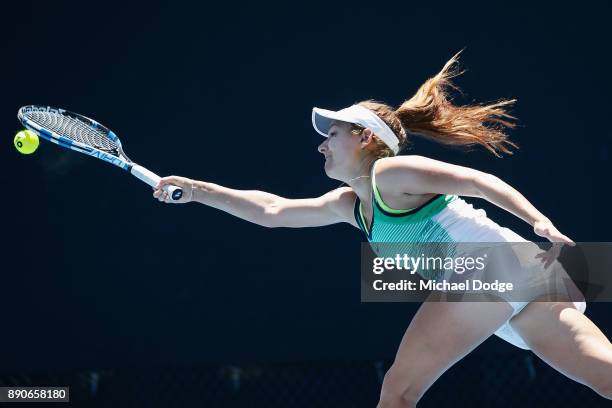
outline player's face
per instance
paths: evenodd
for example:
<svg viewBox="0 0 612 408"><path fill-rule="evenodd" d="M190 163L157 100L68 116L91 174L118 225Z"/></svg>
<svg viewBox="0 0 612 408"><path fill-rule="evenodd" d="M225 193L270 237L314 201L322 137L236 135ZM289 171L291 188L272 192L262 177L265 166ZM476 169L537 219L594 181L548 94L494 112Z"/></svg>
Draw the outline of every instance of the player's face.
<svg viewBox="0 0 612 408"><path fill-rule="evenodd" d="M343 181L352 174L352 170L358 160L361 150L359 136L351 132L351 125L343 122L336 122L329 128L328 136L318 148L319 152L325 156L325 172L331 178Z"/></svg>

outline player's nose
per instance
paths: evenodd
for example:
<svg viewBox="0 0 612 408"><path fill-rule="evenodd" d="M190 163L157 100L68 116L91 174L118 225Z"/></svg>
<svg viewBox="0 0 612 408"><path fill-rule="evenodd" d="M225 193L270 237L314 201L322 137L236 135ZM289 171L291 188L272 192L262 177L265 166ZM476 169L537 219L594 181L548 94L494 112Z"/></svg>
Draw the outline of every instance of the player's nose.
<svg viewBox="0 0 612 408"><path fill-rule="evenodd" d="M318 146L318 150L320 153L326 155L324 154L328 151L327 144L327 139Z"/></svg>

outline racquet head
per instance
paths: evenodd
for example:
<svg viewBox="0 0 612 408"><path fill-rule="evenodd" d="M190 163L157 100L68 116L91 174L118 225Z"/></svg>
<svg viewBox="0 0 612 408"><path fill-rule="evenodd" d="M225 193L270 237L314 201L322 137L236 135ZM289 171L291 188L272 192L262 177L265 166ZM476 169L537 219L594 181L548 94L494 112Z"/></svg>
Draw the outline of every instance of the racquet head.
<svg viewBox="0 0 612 408"><path fill-rule="evenodd" d="M88 151L92 148L122 159L127 162L131 162L124 153L119 138L108 128L92 119L70 111L44 106L29 105L19 109L18 118L24 126L35 132L45 139L76 150L84 150Z"/></svg>

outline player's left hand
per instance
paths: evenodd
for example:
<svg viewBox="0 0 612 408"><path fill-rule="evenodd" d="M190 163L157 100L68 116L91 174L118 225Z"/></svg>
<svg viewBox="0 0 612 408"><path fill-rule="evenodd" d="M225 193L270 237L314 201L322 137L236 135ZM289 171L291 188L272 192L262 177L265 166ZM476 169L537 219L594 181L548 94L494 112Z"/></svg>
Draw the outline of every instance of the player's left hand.
<svg viewBox="0 0 612 408"><path fill-rule="evenodd" d="M576 243L563 234L559 232L549 219L542 219L544 220L539 220L534 223L534 231L537 235L545 238L554 243L548 251L536 255L536 258L542 259L545 268L548 268L558 257L564 244L574 247Z"/></svg>

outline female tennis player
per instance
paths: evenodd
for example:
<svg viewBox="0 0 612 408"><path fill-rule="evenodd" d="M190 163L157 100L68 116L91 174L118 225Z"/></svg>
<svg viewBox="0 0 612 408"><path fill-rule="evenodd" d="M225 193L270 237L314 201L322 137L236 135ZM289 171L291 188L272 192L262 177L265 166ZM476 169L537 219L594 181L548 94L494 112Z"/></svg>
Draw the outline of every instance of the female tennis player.
<svg viewBox="0 0 612 408"><path fill-rule="evenodd" d="M162 202L172 202L161 188L165 185L178 185L186 192L179 203L198 202L266 227L311 227L346 222L362 230L370 243L383 242L453 241L460 242L527 242L522 237L490 220L483 211L475 209L458 196L480 197L508 211L531 225L538 236L572 246L573 242L561 232L519 192L492 174L415 155L396 156L409 142L407 135L420 135L448 145L463 146L480 145L495 155L510 154L514 146L503 130L513 127L513 118L505 109L515 101L505 100L487 105L457 106L450 101L447 90L455 85L450 81L456 74L457 54L447 62L439 73L425 82L413 96L396 109L380 102L364 101L337 112L315 108L312 113L314 129L326 138L317 150L325 156L325 171L328 176L348 184L316 198L290 199L259 191L241 191L206 182L175 176L163 178L152 195ZM384 378L378 407L412 407L441 374L494 333L517 347L531 350L550 365L568 377L588 386L605 398L612 399L612 344L593 322L584 315L585 303L568 297L560 301L542 302L424 302L409 324L393 363Z"/></svg>

